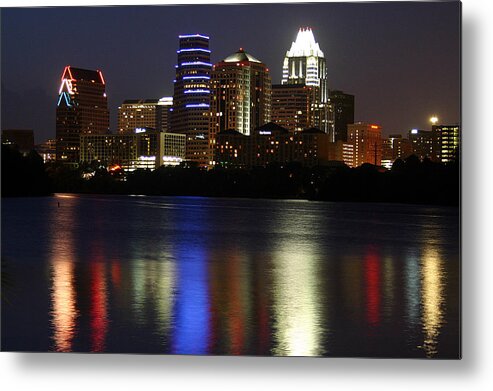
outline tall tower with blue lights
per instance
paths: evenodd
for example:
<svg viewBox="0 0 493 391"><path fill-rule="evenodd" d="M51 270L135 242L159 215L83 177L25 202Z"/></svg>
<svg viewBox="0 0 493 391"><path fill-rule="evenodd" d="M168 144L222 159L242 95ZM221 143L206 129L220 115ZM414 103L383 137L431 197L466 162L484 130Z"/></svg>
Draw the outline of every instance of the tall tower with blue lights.
<svg viewBox="0 0 493 391"><path fill-rule="evenodd" d="M209 37L201 34L179 35L179 48L177 52L176 76L174 82L173 108L170 117L170 130L175 133L186 134L186 160L193 161L201 167L208 167L208 134L210 99L210 77L212 66L210 62Z"/></svg>

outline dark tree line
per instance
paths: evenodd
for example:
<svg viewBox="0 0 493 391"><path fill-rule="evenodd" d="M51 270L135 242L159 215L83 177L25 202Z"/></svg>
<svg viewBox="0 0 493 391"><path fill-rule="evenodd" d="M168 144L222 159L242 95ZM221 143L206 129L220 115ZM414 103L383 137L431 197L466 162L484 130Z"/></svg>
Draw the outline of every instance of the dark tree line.
<svg viewBox="0 0 493 391"><path fill-rule="evenodd" d="M51 194L52 188L50 179L45 169L44 161L39 154L33 150L27 156L23 156L19 151L8 146L2 145L1 152L1 191L2 197L7 196L41 196Z"/></svg>
<svg viewBox="0 0 493 391"><path fill-rule="evenodd" d="M2 149L2 195L38 195L60 192L116 194L175 195L263 198L295 198L330 201L371 202L391 202L454 205L460 204L460 160L447 164L434 163L429 160L420 161L415 155L403 160L398 159L390 171L368 164L354 169L341 164L308 168L296 163L289 163L282 166L277 164L247 169L216 168L208 171L193 166L163 167L156 170L137 170L124 176L122 172L111 172L97 165L84 165L75 170L54 164L44 166L39 156L33 153L24 158L19 153Z"/></svg>

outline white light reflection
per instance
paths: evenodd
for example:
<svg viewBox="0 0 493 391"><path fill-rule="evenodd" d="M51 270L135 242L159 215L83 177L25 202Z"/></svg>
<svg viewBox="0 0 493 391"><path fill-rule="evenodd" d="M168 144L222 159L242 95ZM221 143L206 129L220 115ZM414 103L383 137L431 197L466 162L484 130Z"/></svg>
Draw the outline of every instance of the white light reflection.
<svg viewBox="0 0 493 391"><path fill-rule="evenodd" d="M311 249L306 246L294 247L294 244L283 243L284 250L280 250L273 261L274 268L273 273L273 303L274 329L274 347L271 352L275 355L302 356L318 356L323 354L321 343L321 336L323 332L321 310L321 305L324 301L318 289L317 278L320 274L317 268L317 263Z"/></svg>
<svg viewBox="0 0 493 391"><path fill-rule="evenodd" d="M436 249L427 246L424 252L421 267L422 289L422 319L424 336L423 347L427 357L434 357L438 352L438 339L444 319L444 312L443 308L444 298L444 271L442 266L442 262Z"/></svg>

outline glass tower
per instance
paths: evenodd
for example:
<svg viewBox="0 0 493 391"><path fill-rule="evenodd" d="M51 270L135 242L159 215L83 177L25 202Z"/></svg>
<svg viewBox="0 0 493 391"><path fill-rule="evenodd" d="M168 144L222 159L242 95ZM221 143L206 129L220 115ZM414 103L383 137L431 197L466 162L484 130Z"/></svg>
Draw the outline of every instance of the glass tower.
<svg viewBox="0 0 493 391"><path fill-rule="evenodd" d="M201 34L179 35L179 49L177 53L176 77L174 83L173 107L170 116L170 130L175 133L187 134L186 146L186 160L192 161L205 168L208 163L208 116L210 104L210 75L212 66L210 62L209 37Z"/></svg>

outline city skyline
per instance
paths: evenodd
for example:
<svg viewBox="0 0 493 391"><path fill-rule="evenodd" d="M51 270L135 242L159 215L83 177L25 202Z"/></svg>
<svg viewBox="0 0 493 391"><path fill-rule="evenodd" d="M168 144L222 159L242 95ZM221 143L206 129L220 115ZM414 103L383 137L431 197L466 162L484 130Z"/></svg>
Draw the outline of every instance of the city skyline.
<svg viewBox="0 0 493 391"><path fill-rule="evenodd" d="M110 128L113 133L117 128L117 108L126 99L147 99L171 96L178 45L178 35L186 33L202 33L210 36L211 62L216 63L241 47L262 59L271 73L273 84L281 81L283 60L300 27L311 27L318 42L327 59L327 76L329 90L341 90L355 96L355 121L374 121L382 126L384 135L399 133L405 135L410 128L430 129L428 119L431 114L438 114L441 123L455 124L460 121L460 38L460 9L453 3L386 3L372 4L331 3L327 4L262 4L234 6L222 5L145 7L77 8L25 9L2 9L2 128L34 128L36 143L54 136L55 122L54 114L60 72L66 65L101 70L105 75L111 119ZM68 14L72 15L74 29L65 34L52 32L54 19L62 19ZM254 14L262 14L270 27L269 31L262 28L266 23L262 21L253 29L240 20ZM27 116L22 104L28 97L37 103ZM100 35L101 42L87 41L95 34L106 29L106 33ZM93 29L77 30L85 22L90 18ZM29 50L32 61L17 61ZM148 18L149 23L132 27L141 18ZM44 45L37 45L36 40L42 38ZM262 39L262 32L271 39ZM168 23L174 17L177 21Z"/></svg>

